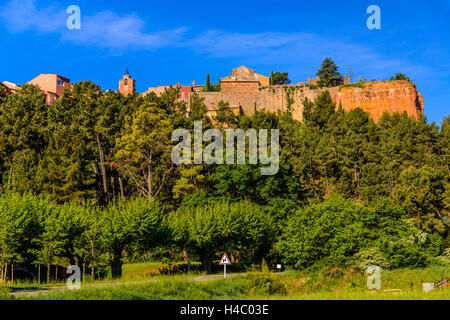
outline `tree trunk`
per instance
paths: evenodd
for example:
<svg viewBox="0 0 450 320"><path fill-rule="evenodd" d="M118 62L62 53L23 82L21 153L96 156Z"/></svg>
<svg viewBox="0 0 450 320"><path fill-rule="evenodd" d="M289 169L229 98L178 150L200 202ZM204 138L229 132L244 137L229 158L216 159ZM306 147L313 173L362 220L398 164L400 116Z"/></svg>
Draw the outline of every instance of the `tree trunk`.
<svg viewBox="0 0 450 320"><path fill-rule="evenodd" d="M57 283L58 279L58 266L56 266L55 275L55 280Z"/></svg>
<svg viewBox="0 0 450 320"><path fill-rule="evenodd" d="M122 277L122 266L123 264L121 260L121 254L119 255L115 255L111 265L111 272L112 278L117 279Z"/></svg>
<svg viewBox="0 0 450 320"><path fill-rule="evenodd" d="M82 279L83 282L85 278L85 269L86 265L84 262L83 266Z"/></svg>
<svg viewBox="0 0 450 320"><path fill-rule="evenodd" d="M326 167L325 169L325 177L326 181L327 195L330 196L330 190L328 178L327 173Z"/></svg>
<svg viewBox="0 0 450 320"><path fill-rule="evenodd" d="M11 186L11 182L12 170L12 165L11 165L8 176L7 189L8 190L10 190Z"/></svg>
<svg viewBox="0 0 450 320"><path fill-rule="evenodd" d="M121 177L118 178L120 190L121 200L125 199L124 198L123 186Z"/></svg>
<svg viewBox="0 0 450 320"><path fill-rule="evenodd" d="M17 190L16 189L15 173L13 169L12 172L12 181L13 191Z"/></svg>
<svg viewBox="0 0 450 320"><path fill-rule="evenodd" d="M11 282L14 283L14 265L12 262L11 267Z"/></svg>
<svg viewBox="0 0 450 320"><path fill-rule="evenodd" d="M50 281L50 264L47 264L47 283L51 282Z"/></svg>
<svg viewBox="0 0 450 320"><path fill-rule="evenodd" d="M7 276L7 272L8 270L7 269L8 265L9 264L5 263L5 269L3 282L6 283Z"/></svg>
<svg viewBox="0 0 450 320"><path fill-rule="evenodd" d="M97 141L99 154L101 167L102 179L103 183L103 187L104 201L106 205L108 202L108 197L107 180L106 171L104 163L104 155L103 150L101 146L99 135L98 134L96 135Z"/></svg>
<svg viewBox="0 0 450 320"><path fill-rule="evenodd" d="M148 161L148 177L147 181L148 187L148 200L151 201L152 199L152 172L151 168L152 158L152 152L150 152L150 155Z"/></svg>
<svg viewBox="0 0 450 320"><path fill-rule="evenodd" d="M95 281L95 268L96 267L92 266L91 271L92 281Z"/></svg>
<svg viewBox="0 0 450 320"><path fill-rule="evenodd" d="M38 268L38 284L40 284L40 277L41 271L40 273L41 266L39 263Z"/></svg>
<svg viewBox="0 0 450 320"><path fill-rule="evenodd" d="M207 274L211 274L212 272L212 260L208 258L204 258L203 260L202 258L202 264L204 268L205 269Z"/></svg>
<svg viewBox="0 0 450 320"><path fill-rule="evenodd" d="M147 180L148 190L148 200L151 201L152 199L152 185L151 181L152 177L150 165L148 167L148 176Z"/></svg>
<svg viewBox="0 0 450 320"><path fill-rule="evenodd" d="M113 176L111 176L111 183L112 193L112 197L114 200L116 196L115 191L115 180Z"/></svg>
<svg viewBox="0 0 450 320"><path fill-rule="evenodd" d="M3 190L3 169L1 165L0 168L0 191Z"/></svg>

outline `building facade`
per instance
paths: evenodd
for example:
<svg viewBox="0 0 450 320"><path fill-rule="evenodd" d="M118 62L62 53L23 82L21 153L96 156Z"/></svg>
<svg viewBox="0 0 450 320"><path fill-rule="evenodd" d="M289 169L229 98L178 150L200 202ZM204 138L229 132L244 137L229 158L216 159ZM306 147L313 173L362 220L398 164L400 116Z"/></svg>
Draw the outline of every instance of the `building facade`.
<svg viewBox="0 0 450 320"><path fill-rule="evenodd" d="M70 88L70 79L61 76L56 74L40 74L40 75L28 82L27 84L37 85L44 93L46 96L46 101L49 105L60 99L66 89Z"/></svg>
<svg viewBox="0 0 450 320"><path fill-rule="evenodd" d="M124 76L123 77L119 82L119 91L122 95L127 96L131 94L135 91L135 87L136 83L129 73L128 68L127 69Z"/></svg>

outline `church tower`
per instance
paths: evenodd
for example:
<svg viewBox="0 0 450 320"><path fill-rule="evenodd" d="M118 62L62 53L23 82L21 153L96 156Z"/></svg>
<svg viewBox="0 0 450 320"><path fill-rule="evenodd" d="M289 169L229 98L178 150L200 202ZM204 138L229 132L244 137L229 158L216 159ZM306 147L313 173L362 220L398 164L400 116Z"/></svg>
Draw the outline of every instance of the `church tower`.
<svg viewBox="0 0 450 320"><path fill-rule="evenodd" d="M129 74L128 68L127 67L125 74L121 80L119 82L119 91L122 95L127 96L133 92L135 88L135 81Z"/></svg>

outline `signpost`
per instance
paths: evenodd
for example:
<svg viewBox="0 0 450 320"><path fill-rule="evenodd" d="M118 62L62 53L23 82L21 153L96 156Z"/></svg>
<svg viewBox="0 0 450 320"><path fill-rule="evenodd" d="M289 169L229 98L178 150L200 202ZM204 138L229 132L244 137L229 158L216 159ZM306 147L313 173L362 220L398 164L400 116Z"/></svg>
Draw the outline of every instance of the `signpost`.
<svg viewBox="0 0 450 320"><path fill-rule="evenodd" d="M223 265L224 267L224 280L226 277L226 267L227 265L231 265L231 263L225 252L221 259L219 265Z"/></svg>

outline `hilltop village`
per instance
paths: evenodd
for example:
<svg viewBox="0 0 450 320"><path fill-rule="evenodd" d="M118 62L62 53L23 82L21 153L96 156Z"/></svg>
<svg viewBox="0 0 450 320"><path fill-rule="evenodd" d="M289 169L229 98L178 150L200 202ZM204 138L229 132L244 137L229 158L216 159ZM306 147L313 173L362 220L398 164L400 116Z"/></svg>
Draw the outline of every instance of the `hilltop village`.
<svg viewBox="0 0 450 320"><path fill-rule="evenodd" d="M142 96L153 93L159 96L167 89L173 87L179 89L179 99L184 100L189 104L194 93L203 99L207 109L208 116L214 117L220 101L228 103L231 110L237 115L242 114L251 115L256 110L264 110L273 112L279 110L283 112L290 110L296 120L302 121L303 103L305 98L313 100L327 89L337 106L341 106L344 111L348 111L359 108L369 113L375 121L379 120L383 113L406 112L410 116L417 118L424 114L424 102L414 83L405 80L389 81L373 81L355 84L350 83L350 76L343 77L332 87L319 87L320 78L309 78L307 82L301 82L294 84L272 85L269 77L257 73L244 65L232 70L231 74L220 79L220 91L209 92L205 89L205 85L197 85L194 80L193 85L183 85L179 83L169 86L150 87ZM70 79L56 74L41 74L27 83L36 85L45 93L47 102L50 104L59 99L65 90L71 86ZM128 95L136 91L136 81L127 70L119 82L119 92L124 95ZM14 94L21 86L4 80L0 85L4 94Z"/></svg>

